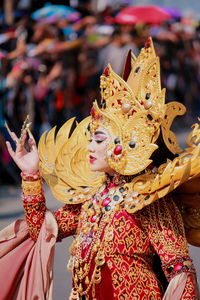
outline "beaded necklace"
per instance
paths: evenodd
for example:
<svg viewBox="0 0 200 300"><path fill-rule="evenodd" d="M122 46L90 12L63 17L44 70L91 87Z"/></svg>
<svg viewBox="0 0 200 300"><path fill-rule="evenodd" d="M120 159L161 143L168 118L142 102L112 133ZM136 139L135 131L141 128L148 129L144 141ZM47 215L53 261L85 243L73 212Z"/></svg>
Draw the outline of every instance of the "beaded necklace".
<svg viewBox="0 0 200 300"><path fill-rule="evenodd" d="M109 241L113 239L113 235L112 222L115 212L119 210L123 203L126 195L126 191L123 187L124 181L123 177L115 177L112 179L108 178L105 184L103 184L95 195L93 195L92 200L85 202L82 207L81 219L78 228L78 235L74 241L71 250L72 257L68 265L68 269L72 270L72 277L74 284L74 286L70 295L70 300L75 299L79 299L79 297L84 295L87 300L89 291L92 287L92 296L95 300L95 284L99 284L101 281L101 268L105 263L105 255L103 249L104 241ZM89 278L89 274L93 258L95 265L90 280ZM81 256L85 247L88 247L84 257ZM105 232L102 242L101 237L105 228ZM83 283L86 287L83 291ZM85 243L88 237L89 242Z"/></svg>

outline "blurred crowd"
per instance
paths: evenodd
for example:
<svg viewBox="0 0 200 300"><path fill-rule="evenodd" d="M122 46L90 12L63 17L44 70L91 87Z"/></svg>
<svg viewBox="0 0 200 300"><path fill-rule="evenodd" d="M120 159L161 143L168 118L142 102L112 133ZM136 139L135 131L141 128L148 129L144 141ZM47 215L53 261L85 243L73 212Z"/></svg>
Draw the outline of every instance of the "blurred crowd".
<svg viewBox="0 0 200 300"><path fill-rule="evenodd" d="M95 11L86 3L76 7L76 14L65 17L54 16L35 19L30 16L36 6L29 7L24 10L16 9L16 15L13 25L6 24L0 13L0 184L7 182L19 182L19 177L6 149L5 140L10 138L5 126L5 120L11 129L19 135L23 122L29 113L32 124L31 129L37 142L44 131L51 129L55 124L59 127L68 119L75 115L78 122L89 114L92 103L95 99L99 100L99 78L107 63L111 63L112 68L121 76L125 57L130 48L137 55L148 36L152 35L155 45L155 49L161 60L162 87L167 87L166 101L179 101L186 105L188 113L182 120L181 126L191 124L200 113L200 28L198 20L191 15L185 17L179 16L160 25L137 24L133 25L127 24L121 25L116 23L115 16L123 7L116 7L108 6L101 12Z"/></svg>

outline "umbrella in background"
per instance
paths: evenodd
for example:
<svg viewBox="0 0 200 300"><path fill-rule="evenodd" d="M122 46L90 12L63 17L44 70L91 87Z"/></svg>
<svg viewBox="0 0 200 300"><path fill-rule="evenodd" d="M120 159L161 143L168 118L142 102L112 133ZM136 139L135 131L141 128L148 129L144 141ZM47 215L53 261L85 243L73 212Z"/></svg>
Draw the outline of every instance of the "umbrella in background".
<svg viewBox="0 0 200 300"><path fill-rule="evenodd" d="M163 9L168 13L170 14L172 19L176 21L180 21L182 17L182 14L180 10L176 8L172 7L159 6L162 8L160 9Z"/></svg>
<svg viewBox="0 0 200 300"><path fill-rule="evenodd" d="M142 6L130 6L123 9L118 13L115 19L117 23L122 24L135 24L139 23L152 24L159 24L170 19L171 19L171 15L161 7L153 5L146 5Z"/></svg>
<svg viewBox="0 0 200 300"><path fill-rule="evenodd" d="M79 12L78 12L73 8L68 6L62 5L53 5L49 3L46 3L45 6L37 10L31 14L31 17L35 20L41 20L47 18L51 18L56 16L62 18L66 18L73 21L79 18L80 16Z"/></svg>

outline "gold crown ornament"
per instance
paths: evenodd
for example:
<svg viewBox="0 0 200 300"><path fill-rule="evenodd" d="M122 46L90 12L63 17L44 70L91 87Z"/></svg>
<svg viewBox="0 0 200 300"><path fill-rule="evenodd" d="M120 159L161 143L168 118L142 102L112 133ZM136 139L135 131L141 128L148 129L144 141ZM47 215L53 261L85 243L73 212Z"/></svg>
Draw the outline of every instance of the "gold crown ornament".
<svg viewBox="0 0 200 300"><path fill-rule="evenodd" d="M130 51L127 57L124 70L123 78L116 74L108 64L100 80L101 100L99 107L96 100L91 111L92 120L90 125L91 131L95 131L98 126L105 128L109 133L112 139L106 154L107 159L109 164L114 170L123 175L135 175L142 171L151 164L152 160L150 158L152 154L158 147L156 143L161 131L165 143L168 148L174 155L183 151L179 148L175 134L170 129L171 125L175 117L185 113L185 108L181 103L173 102L169 104L165 104L165 89L161 89L160 76L160 67L159 58L156 56L152 40L150 37L145 46L141 51L137 59L131 51Z"/></svg>

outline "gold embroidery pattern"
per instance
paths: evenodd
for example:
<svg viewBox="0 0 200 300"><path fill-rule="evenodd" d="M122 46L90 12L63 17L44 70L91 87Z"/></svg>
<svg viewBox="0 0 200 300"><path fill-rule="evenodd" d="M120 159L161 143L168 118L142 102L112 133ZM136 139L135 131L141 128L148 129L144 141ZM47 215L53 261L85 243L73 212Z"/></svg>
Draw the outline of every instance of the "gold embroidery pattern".
<svg viewBox="0 0 200 300"><path fill-rule="evenodd" d="M150 217L146 218L145 215L142 220L143 226L148 233L152 245L160 257L163 264L171 262L179 257L188 257L188 248L185 236L184 228L182 218L180 212L174 202L171 196L167 196L167 197L150 205L144 209L145 213Z"/></svg>
<svg viewBox="0 0 200 300"><path fill-rule="evenodd" d="M106 262L110 270L113 286L115 299L161 299L162 292L157 281L156 277L151 268L151 264L153 259L153 249L150 243L148 235L143 232L141 224L141 212L138 213L131 216L125 211L117 211L113 219L112 225L114 237L112 241L105 241L104 245L104 249L106 256Z"/></svg>
<svg viewBox="0 0 200 300"><path fill-rule="evenodd" d="M22 195L23 203L24 201L24 206L25 214L29 230L30 235L34 241L36 241L43 223L46 209L45 200L43 192L39 194L32 196L28 196ZM54 214L58 224L58 234L57 241L61 241L65 237L75 234L78 224L78 219L81 209L81 205L68 205L68 204L63 207L57 210Z"/></svg>
<svg viewBox="0 0 200 300"><path fill-rule="evenodd" d="M78 226L80 211L81 213L81 204L73 205L66 204L64 207L58 209L54 214L58 224L59 231L57 240L60 241L64 238L68 236L73 235L75 234Z"/></svg>
<svg viewBox="0 0 200 300"><path fill-rule="evenodd" d="M26 181L22 180L22 186L23 192L25 196L34 196L38 195L41 191L42 190L42 186L43 184L41 179L37 179L39 180L31 181Z"/></svg>
<svg viewBox="0 0 200 300"><path fill-rule="evenodd" d="M136 261L125 256L116 255L111 258L108 258L108 263L114 267L111 270L111 275L113 284L114 296L115 299L162 299L162 292L159 286L156 278L154 274L151 270L146 268L146 266L142 262Z"/></svg>
<svg viewBox="0 0 200 300"><path fill-rule="evenodd" d="M121 212L116 213L113 222L114 237L113 241L106 242L104 250L107 257L107 263L111 272L115 299L161 299L162 295L162 291L151 268L153 249L149 242L150 241L155 249L158 253L161 259L166 276L169 276L164 266L176 261L175 266L179 267L180 262L176 259L182 258L184 266L189 260L182 219L179 211L173 201L173 198L167 198L155 203L139 212L133 215L133 221L130 220L130 215L126 216ZM193 281L186 285L185 295L183 299L196 299L192 296L195 291ZM192 270L187 269L187 272L192 272Z"/></svg>
<svg viewBox="0 0 200 300"><path fill-rule="evenodd" d="M104 251L108 257L113 255L117 253L124 255L132 256L136 253L141 255L146 254L148 258L152 256L152 249L150 248L150 244L148 236L141 230L140 226L137 225L137 223L140 224L140 213L134 215L134 219L125 211L120 211L115 213L115 215L112 226L113 230L113 234L114 238L110 241L105 241L104 246ZM138 218L137 222L135 221Z"/></svg>
<svg viewBox="0 0 200 300"><path fill-rule="evenodd" d="M185 289L181 299L183 300L192 299L190 300L195 300L199 299L197 295L197 291L195 290L194 279L192 275L189 275L187 280Z"/></svg>
<svg viewBox="0 0 200 300"><path fill-rule="evenodd" d="M36 241L40 231L40 229L43 223L46 209L44 196L43 193L41 193L39 194L31 197L25 196L23 194L24 205L25 215L27 223L29 229L29 233L31 237L34 241Z"/></svg>
<svg viewBox="0 0 200 300"><path fill-rule="evenodd" d="M152 270L153 248L157 251L163 264L169 264L177 258L177 252L179 257L184 257L188 256L187 248L181 216L177 208L172 199L168 197L145 208L132 216L123 210L115 212L113 220L104 230L112 231L113 239L104 239L102 234L102 245L105 256L106 262L109 268L113 285L114 295L114 299L161 299L162 295L162 291L155 275ZM24 204L27 221L32 238L36 239L43 221L46 208L45 201L43 193L36 196L24 196ZM81 211L81 204L77 205L67 205L62 208L58 209L55 213L59 228L59 240L69 235L75 234L81 219L80 213ZM194 289L193 282L188 281L183 299L188 299L188 294L192 295Z"/></svg>
<svg viewBox="0 0 200 300"><path fill-rule="evenodd" d="M195 272L192 266L191 261L188 254L188 248L185 236L184 227L182 219L180 212L175 204L171 195L170 195L165 198L152 204L144 209L144 215L143 213L142 223L144 227L148 232L151 243L154 248L160 257L162 264L163 270L167 279L170 280L171 278L171 270L168 269L168 267L172 268L173 276L181 272L187 272L193 273ZM190 280L187 281L184 293L183 299L196 299L195 294L194 281L193 283L190 276Z"/></svg>

